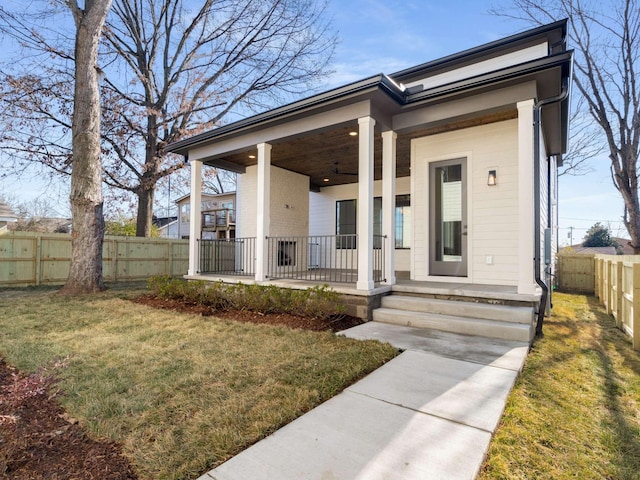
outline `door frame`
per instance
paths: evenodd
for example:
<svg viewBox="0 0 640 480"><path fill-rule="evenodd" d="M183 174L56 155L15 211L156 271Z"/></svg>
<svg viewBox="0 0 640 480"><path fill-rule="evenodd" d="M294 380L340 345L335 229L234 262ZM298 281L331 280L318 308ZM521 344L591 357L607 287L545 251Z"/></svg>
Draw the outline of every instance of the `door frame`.
<svg viewBox="0 0 640 480"><path fill-rule="evenodd" d="M458 157L429 162L428 169L428 188L429 192L428 199L428 219L429 231L428 242L429 246L428 265L429 276L457 278L468 278L469 274L468 222L469 218L468 212L469 198L469 162L466 156ZM436 209L437 203L435 185L436 185L435 170L440 167L445 167L455 165L461 165L460 179L461 185L461 208L460 243L461 262L453 262L438 261L436 257Z"/></svg>

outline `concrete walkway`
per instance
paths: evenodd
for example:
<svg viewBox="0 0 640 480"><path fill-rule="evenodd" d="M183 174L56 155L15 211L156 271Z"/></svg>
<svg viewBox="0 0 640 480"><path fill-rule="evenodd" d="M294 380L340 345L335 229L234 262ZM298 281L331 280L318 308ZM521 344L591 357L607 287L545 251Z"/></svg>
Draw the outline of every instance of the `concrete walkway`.
<svg viewBox="0 0 640 480"><path fill-rule="evenodd" d="M473 479L477 476L493 433L498 425L507 398L529 350L526 344L370 322L343 332L345 336L358 339L377 339L405 350L402 354L339 394L203 476L199 480L353 480L383 480Z"/></svg>

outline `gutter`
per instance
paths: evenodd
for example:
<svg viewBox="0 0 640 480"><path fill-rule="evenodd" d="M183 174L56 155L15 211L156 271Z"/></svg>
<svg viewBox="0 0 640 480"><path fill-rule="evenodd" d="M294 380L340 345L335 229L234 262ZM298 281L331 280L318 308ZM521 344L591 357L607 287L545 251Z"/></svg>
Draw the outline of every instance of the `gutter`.
<svg viewBox="0 0 640 480"><path fill-rule="evenodd" d="M569 90L568 79L564 78L562 84L562 89L559 95L541 100L535 103L533 110L534 123L533 130L534 177L534 196L535 200L534 205L534 261L535 281L542 290L543 294L541 300L538 310L538 315L536 327L536 335L541 336L549 289L541 277L541 260L540 256L541 246L541 219L540 196L541 187L540 183L540 122L541 110L543 106L564 101L569 97ZM551 185L549 185L549 195Z"/></svg>

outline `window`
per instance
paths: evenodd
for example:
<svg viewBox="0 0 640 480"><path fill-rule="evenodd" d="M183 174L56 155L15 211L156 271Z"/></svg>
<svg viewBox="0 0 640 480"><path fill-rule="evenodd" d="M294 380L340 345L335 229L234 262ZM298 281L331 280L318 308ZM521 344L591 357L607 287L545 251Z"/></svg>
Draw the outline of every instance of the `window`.
<svg viewBox="0 0 640 480"><path fill-rule="evenodd" d="M396 215L396 238L395 249L410 248L411 211L410 206L410 194L396 196L395 217ZM357 232L356 221L357 215L355 199L336 201L336 235L355 235ZM374 231L374 248L381 248L382 242L380 237L382 234L382 197L374 197L374 204L373 225ZM337 248L346 249L356 247L355 236L353 237L342 237L337 240Z"/></svg>
<svg viewBox="0 0 640 480"><path fill-rule="evenodd" d="M411 214L410 199L410 195L400 195L396 196L395 219L395 249L406 249L410 248Z"/></svg>
<svg viewBox="0 0 640 480"><path fill-rule="evenodd" d="M356 230L356 202L355 198L350 200L342 200L336 202L336 235L354 235L338 237L336 245L336 248L341 249L354 249L356 246L355 238Z"/></svg>
<svg viewBox="0 0 640 480"><path fill-rule="evenodd" d="M181 223L189 223L190 221L190 204L186 203L188 204L183 204L181 207Z"/></svg>

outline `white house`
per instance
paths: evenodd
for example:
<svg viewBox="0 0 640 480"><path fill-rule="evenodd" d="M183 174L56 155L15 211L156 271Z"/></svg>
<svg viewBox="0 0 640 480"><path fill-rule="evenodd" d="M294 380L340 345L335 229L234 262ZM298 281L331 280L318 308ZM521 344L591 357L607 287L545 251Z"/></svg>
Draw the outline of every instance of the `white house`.
<svg viewBox="0 0 640 480"><path fill-rule="evenodd" d="M13 211L8 205L1 201L0 202L0 233L1 233L7 230L7 225L10 223L15 223L17 220L17 215Z"/></svg>
<svg viewBox="0 0 640 480"><path fill-rule="evenodd" d="M569 93L572 71L572 52L566 49L566 21L559 21L389 75L381 74L170 144L169 150L184 155L191 164L191 210L201 202L202 164L238 172L237 225L233 268L210 263L212 247L199 240L200 218L191 214L189 279L208 274L247 275L257 282L280 278L348 284L356 291L371 295L402 280L440 285L500 287L522 297L546 300L556 232L557 169L567 148Z"/></svg>

